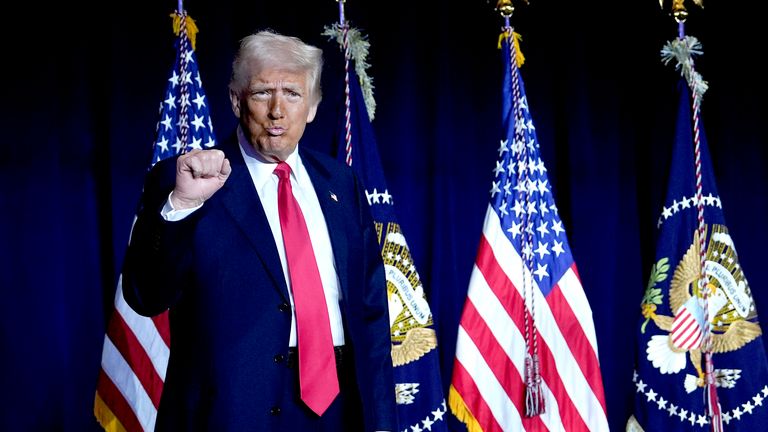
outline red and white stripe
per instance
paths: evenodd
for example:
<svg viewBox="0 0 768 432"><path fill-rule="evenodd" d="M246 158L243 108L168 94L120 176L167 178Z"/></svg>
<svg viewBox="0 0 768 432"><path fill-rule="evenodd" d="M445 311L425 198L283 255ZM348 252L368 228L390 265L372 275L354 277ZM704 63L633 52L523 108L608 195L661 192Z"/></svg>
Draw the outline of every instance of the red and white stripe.
<svg viewBox="0 0 768 432"><path fill-rule="evenodd" d="M678 311L674 319L672 326L671 334L673 345L680 349L689 350L697 348L701 345L703 338L702 328L687 306L682 306Z"/></svg>
<svg viewBox="0 0 768 432"><path fill-rule="evenodd" d="M95 412L100 424L108 431L153 431L164 383L170 351L170 335L167 312L152 318L145 317L138 314L124 301L121 277L118 283L113 312L104 341L100 374L98 379Z"/></svg>
<svg viewBox="0 0 768 432"><path fill-rule="evenodd" d="M543 414L528 418L524 417L525 407L524 361L525 357L523 279L521 257L503 233L496 213L489 207L459 329L451 393L451 407L459 399L464 406L466 415L470 416L468 424L474 424L484 431L554 430L579 431L609 431L592 314L574 264L545 298L537 286L533 291L537 308L536 324L539 335L539 352L546 410Z"/></svg>

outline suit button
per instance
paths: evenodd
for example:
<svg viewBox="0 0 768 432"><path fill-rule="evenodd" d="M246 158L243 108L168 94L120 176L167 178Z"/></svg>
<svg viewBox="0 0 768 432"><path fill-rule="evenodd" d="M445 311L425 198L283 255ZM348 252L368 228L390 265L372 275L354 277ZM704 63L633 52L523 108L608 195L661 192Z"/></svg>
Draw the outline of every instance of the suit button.
<svg viewBox="0 0 768 432"><path fill-rule="evenodd" d="M270 414L274 416L276 416L280 414L281 410L279 407L272 407L270 410Z"/></svg>
<svg viewBox="0 0 768 432"><path fill-rule="evenodd" d="M278 354L274 356L274 362L277 363L283 363L285 360L285 355L281 354Z"/></svg>
<svg viewBox="0 0 768 432"><path fill-rule="evenodd" d="M278 310L282 312L289 312L290 310L290 306L289 304L284 302L278 306Z"/></svg>

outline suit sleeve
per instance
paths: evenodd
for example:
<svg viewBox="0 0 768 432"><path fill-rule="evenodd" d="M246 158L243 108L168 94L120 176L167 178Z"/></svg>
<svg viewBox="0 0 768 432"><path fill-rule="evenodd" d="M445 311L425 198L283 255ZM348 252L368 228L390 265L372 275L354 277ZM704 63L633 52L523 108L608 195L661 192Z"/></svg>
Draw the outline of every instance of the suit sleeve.
<svg viewBox="0 0 768 432"><path fill-rule="evenodd" d="M123 294L127 303L138 313L147 316L159 315L173 305L180 295L185 276L189 274L191 235L200 210L181 221L169 222L162 217L160 212L174 186L176 158L170 158L157 163L147 175L137 217L134 223L123 267L122 278Z"/></svg>

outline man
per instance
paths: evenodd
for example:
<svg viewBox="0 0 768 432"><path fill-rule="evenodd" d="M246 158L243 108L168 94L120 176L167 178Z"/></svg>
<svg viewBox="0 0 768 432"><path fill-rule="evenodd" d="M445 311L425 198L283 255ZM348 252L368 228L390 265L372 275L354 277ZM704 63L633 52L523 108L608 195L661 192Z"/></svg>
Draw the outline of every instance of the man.
<svg viewBox="0 0 768 432"><path fill-rule="evenodd" d="M148 176L140 209L126 256L123 285L126 300L137 312L150 316L170 308L171 354L157 421L157 430L318 431L393 431L396 424L384 272L374 228L361 184L347 166L298 144L307 123L314 119L321 96L322 51L295 38L264 31L244 38L233 64L230 92L232 108L240 123L235 134L218 149L195 151L157 163ZM309 240L293 237L297 220L302 223ZM312 298L303 287L317 285ZM309 308L319 324L305 318ZM295 250L309 245L297 259ZM300 211L287 210L297 203ZM307 277L319 283L304 282Z"/></svg>

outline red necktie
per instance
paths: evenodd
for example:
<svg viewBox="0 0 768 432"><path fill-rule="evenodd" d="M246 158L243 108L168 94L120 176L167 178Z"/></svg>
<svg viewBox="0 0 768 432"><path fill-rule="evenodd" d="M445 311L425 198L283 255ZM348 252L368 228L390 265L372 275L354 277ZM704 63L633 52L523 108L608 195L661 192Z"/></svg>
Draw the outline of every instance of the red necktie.
<svg viewBox="0 0 768 432"><path fill-rule="evenodd" d="M295 308L301 394L302 399L317 415L322 415L338 394L339 389L332 336L325 297L316 261L308 231L302 211L294 197L290 180L291 167L284 162L279 162L274 172L278 177L278 209Z"/></svg>

